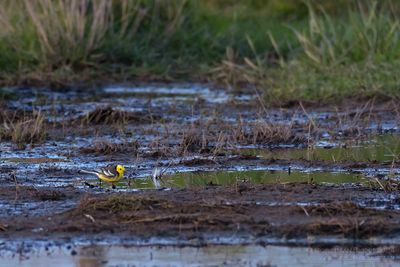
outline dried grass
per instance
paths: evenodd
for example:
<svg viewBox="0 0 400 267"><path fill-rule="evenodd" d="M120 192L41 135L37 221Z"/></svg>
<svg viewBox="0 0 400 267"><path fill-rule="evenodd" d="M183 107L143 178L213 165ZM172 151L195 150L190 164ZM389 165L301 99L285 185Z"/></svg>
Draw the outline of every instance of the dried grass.
<svg viewBox="0 0 400 267"><path fill-rule="evenodd" d="M143 210L151 210L157 207L166 208L170 205L168 201L162 201L148 197L132 195L121 194L117 195L113 195L106 197L84 197L74 211L75 214L83 214L95 212L105 212L112 213L129 212Z"/></svg>
<svg viewBox="0 0 400 267"><path fill-rule="evenodd" d="M83 125L110 125L119 126L117 125L123 126L129 122L131 123L135 122L140 123L148 123L153 121L153 120L159 118L140 112L130 112L116 109L110 106L105 107L99 107L92 111L78 118L73 120L73 122L77 122Z"/></svg>
<svg viewBox="0 0 400 267"><path fill-rule="evenodd" d="M35 112L30 115L26 115L22 117L11 116L7 118L5 118L3 124L0 128L0 140L9 140L18 145L19 148L23 148L27 144L32 144L39 143L43 142L46 138L47 134L47 126L45 122L45 118L43 114L39 111Z"/></svg>
<svg viewBox="0 0 400 267"><path fill-rule="evenodd" d="M139 143L136 141L122 143L118 143L118 144L102 140L104 141L96 141L93 145L88 147L84 147L80 149L80 152L85 154L106 155L118 154L123 153L128 153L137 154L138 152L139 147Z"/></svg>

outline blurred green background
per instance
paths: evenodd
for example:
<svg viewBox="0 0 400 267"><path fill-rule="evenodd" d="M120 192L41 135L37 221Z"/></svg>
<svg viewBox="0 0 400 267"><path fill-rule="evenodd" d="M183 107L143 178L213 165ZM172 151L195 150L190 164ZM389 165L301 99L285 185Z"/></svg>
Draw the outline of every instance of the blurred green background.
<svg viewBox="0 0 400 267"><path fill-rule="evenodd" d="M23 1L3 0L0 5L0 77L3 85L34 84L70 85L77 82L99 80L118 80L122 79L152 81L212 81L234 89L248 85L254 86L264 93L266 102L284 103L291 100L335 101L354 96L392 98L398 96L399 84L395 72L400 54L398 13L400 1L348 1L249 0L240 1L228 0L178 0L174 1L160 0L41 0Z"/></svg>

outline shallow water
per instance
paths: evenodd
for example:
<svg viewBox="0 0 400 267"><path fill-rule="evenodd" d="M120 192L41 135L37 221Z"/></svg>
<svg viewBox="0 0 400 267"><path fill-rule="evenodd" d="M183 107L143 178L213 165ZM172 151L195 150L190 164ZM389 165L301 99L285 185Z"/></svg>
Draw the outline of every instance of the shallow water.
<svg viewBox="0 0 400 267"><path fill-rule="evenodd" d="M380 135L372 136L370 140L362 142L345 143L325 142L321 142L309 148L299 148L277 149L242 149L238 151L241 153L259 156L268 159L303 159L313 161L320 160L334 162L351 161L355 162L378 161L390 161L399 159L400 151L400 136L392 134Z"/></svg>
<svg viewBox="0 0 400 267"><path fill-rule="evenodd" d="M8 101L8 107L15 109L20 109L28 111L35 110L40 110L48 116L51 120L58 121L68 118L75 118L101 107L114 106L116 109L133 112L154 110L164 114L166 118L180 118L189 112L193 118L200 113L191 111L192 105L198 101L203 101L207 105L213 105L235 101L247 102L253 100L255 96L249 95L245 95L237 96L229 93L225 90L212 88L206 85L194 84L166 85L154 84L156 85L134 86L119 86L115 85L101 88L97 88L95 92L88 90L70 90L66 92L55 92L51 90L43 88L37 90L32 88L18 89L19 96L12 100ZM180 112L172 114L169 112L171 108L177 108ZM12 88L8 90L12 93Z"/></svg>
<svg viewBox="0 0 400 267"><path fill-rule="evenodd" d="M201 172L188 172L165 175L161 181L162 185L166 187L188 187L210 185L234 185L243 182L248 182L256 184L269 183L302 182L329 183L341 184L344 183L360 183L364 181L363 177L361 175L342 172L315 172L295 171L281 170L283 171L265 170L250 170L248 171L223 171ZM152 179L133 179L131 182L131 187L136 188L155 188L151 180ZM126 182L119 184L122 188L126 186Z"/></svg>
<svg viewBox="0 0 400 267"><path fill-rule="evenodd" d="M142 247L116 246L99 246L83 246L70 249L62 248L43 249L21 255L1 255L0 260L0 266L78 266L82 267L107 266L295 266L399 266L400 262L394 259L375 255L383 249L360 249L348 250L337 248L321 250L304 247L292 247L245 245L214 245L203 247L146 246Z"/></svg>
<svg viewBox="0 0 400 267"><path fill-rule="evenodd" d="M175 84L122 85L113 85L91 90L76 90L72 89L62 92L57 92L44 88L37 89L31 88L2 88L4 92L13 96L6 104L11 108L29 111L34 110L40 110L51 120L58 121L68 118L75 118L101 107L112 106L117 109L128 111L154 112L163 115L163 118L183 122L189 122L199 119L214 118L215 113L208 114L204 111L211 111L222 104L237 103L255 103L254 110L243 109L238 112L232 112L228 107L227 112L221 111L218 117L222 121L233 122L240 118L247 122L258 121L282 124L308 124L311 118L317 125L331 125L336 118L341 117L339 131L344 131L352 126L352 118L349 114L354 112L354 110L339 112L310 110L306 113L300 109L287 110L281 109L264 110L260 113L255 107L259 105L258 97L253 90L239 93L233 91L229 91L206 84L181 83ZM366 130L375 131L398 131L398 122L394 116L386 116L385 121L378 121L372 120L367 122ZM201 102L204 106L203 111L196 109L195 104Z"/></svg>
<svg viewBox="0 0 400 267"><path fill-rule="evenodd" d="M165 177L166 187L186 187L209 184L230 185L243 181L258 183L288 182L345 183L357 183L362 182L362 176L374 172L370 170L364 173L362 169L357 173L349 173L339 167L335 166L328 168L309 167L290 163L290 167L277 164L254 162L247 162L235 161L235 156L220 156L221 161L230 157L235 163L229 165L201 164L202 160L209 162L218 161L220 159L211 156L198 156L176 157L169 159L160 160L156 158L138 159L130 155L125 155L117 161L126 167L126 177L120 185L127 189L126 184L130 181L132 186L128 188L153 188L150 177L154 167L172 165L167 170ZM4 142L0 144L0 167L4 170L14 169L19 183L26 185L58 187L72 185L81 187L84 181L96 182L96 177L80 173L79 170L84 169L89 170L116 163L111 158L76 153L82 147L87 147L94 140L90 138L80 138L70 142L66 141L47 142L32 148L21 150L14 150L11 143ZM287 157L282 151L289 151L289 156L296 153L302 154L302 149L274 150L253 150L239 151L245 153L259 153L261 158L263 153L274 153L274 158ZM0 176L6 178L10 175L3 170ZM201 163L190 165L185 164L193 160ZM390 171L381 169L380 172L386 172Z"/></svg>
<svg viewBox="0 0 400 267"><path fill-rule="evenodd" d="M118 161L126 167L126 177L120 185L124 188L137 189L153 187L150 177L154 168L159 165L164 166L172 164L167 170L164 177L165 187L187 187L210 184L221 185L232 185L239 182L248 181L254 183L294 182L337 183L363 183L367 177L400 173L397 166L392 166L376 168L362 167L349 170L336 165L319 167L304 166L300 163L295 163L283 166L278 163L239 161L230 165L213 165L201 164L201 160L213 161L217 158L197 156L191 157L178 157L171 159L160 160L156 159L143 159L138 161L133 157L129 156ZM1 143L0 166L3 170L14 168L19 182L27 185L59 187L71 185L82 187L83 181L96 182L96 177L79 173L79 169L94 169L115 163L106 157L76 154L75 149L86 146L90 143L90 139L84 140L79 139L69 145L68 142L49 142L30 149L22 150L12 150L12 144L6 143ZM287 159L291 160L304 159L332 162L380 160L385 161L390 161L397 157L400 147L400 137L396 135L385 135L376 137L368 142L345 147L340 146L331 148L316 147L312 151L303 148L289 149L239 149L235 153L256 155L260 158L271 159ZM200 165L186 166L185 162L199 159ZM8 173L2 172L0 176L7 178ZM128 181L131 185L127 186Z"/></svg>

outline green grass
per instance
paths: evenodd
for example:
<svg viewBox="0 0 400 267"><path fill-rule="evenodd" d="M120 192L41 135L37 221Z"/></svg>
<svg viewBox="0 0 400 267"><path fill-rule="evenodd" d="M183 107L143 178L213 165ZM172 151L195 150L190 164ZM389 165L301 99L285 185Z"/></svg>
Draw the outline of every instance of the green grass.
<svg viewBox="0 0 400 267"><path fill-rule="evenodd" d="M395 62L389 63L357 63L334 66L336 67L327 66L313 67L301 62L295 63L270 71L268 79L264 79L259 86L264 89L265 94L265 99L267 103L284 104L288 102L299 101L320 101L320 103L335 103L342 100L354 98L363 99L370 99L375 97L382 100L386 100L399 95L400 78L393 72L400 67L400 64Z"/></svg>
<svg viewBox="0 0 400 267"><path fill-rule="evenodd" d="M275 85L264 89L277 94L284 92L296 95L298 99L340 99L352 97L399 96L400 83L395 71L399 66L400 52L400 21L395 15L390 13L389 6L378 6L375 1L366 8L360 7L348 10L346 15L339 19L326 14L317 15L310 6L309 26L301 32L296 30L294 32L301 45L301 52L281 68L278 77L274 80Z"/></svg>
<svg viewBox="0 0 400 267"><path fill-rule="evenodd" d="M397 9L387 1L383 1L383 5L373 1L366 5L349 6L341 16L334 16L327 13L323 8L317 9L312 5L308 5L309 11L308 22L305 26L294 28L293 24L289 26L297 40L291 44L293 48L288 51L284 51L285 46L279 43L274 44L276 54L272 61L268 62L262 54L257 53L257 48L253 48L254 56L237 63L228 56L217 69L217 78L234 87L240 86L244 83L252 84L264 93L266 103L282 104L295 101L310 101L335 102L349 98L373 98L386 99L400 96L400 84L395 71L399 67L400 51L400 20L395 16ZM271 34L271 42L280 38ZM253 47L252 39L249 39L249 46ZM275 61L275 66L270 65Z"/></svg>
<svg viewBox="0 0 400 267"><path fill-rule="evenodd" d="M303 6L301 14L304 18L305 5L290 0L286 5L274 0L266 1L218 1L214 0L200 1L191 1L179 0L175 1L137 0L103 1L81 0L62 1L64 0L19 1L5 0L0 3L0 12L5 16L0 22L1 27L0 36L0 75L6 78L11 76L11 81L26 78L45 78L69 76L78 72L91 73L87 69L101 70L131 76L153 76L177 78L195 77L197 72L202 71L202 75L224 58L226 49L232 47L238 59L253 55L252 48L248 45L247 36L251 37L258 51L272 51L273 47L268 38L268 31L278 36L282 43L295 41L295 37L286 25L288 9ZM83 3L86 8L83 12L77 3ZM300 23L293 20L294 25Z"/></svg>
<svg viewBox="0 0 400 267"><path fill-rule="evenodd" d="M244 1L224 0L187 0L167 1L145 0L70 0L43 0L21 1L4 0L0 4L0 79L3 85L43 82L49 84L64 84L101 79L131 79L186 81L191 80L213 80L234 88L246 84L254 85L265 94L266 102L301 100L335 100L362 95L368 97L380 94L392 97L398 95L399 90L395 72L400 55L400 33L398 17L400 6L396 1L333 1L311 0L306 2L294 0L248 0Z"/></svg>

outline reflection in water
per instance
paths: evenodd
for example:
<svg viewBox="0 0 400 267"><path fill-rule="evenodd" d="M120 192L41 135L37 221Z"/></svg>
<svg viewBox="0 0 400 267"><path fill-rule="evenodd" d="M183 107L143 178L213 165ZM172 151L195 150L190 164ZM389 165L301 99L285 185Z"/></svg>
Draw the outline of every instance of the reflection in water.
<svg viewBox="0 0 400 267"><path fill-rule="evenodd" d="M320 250L303 247L264 246L250 245L214 245L199 248L193 247L153 246L130 247L122 246L99 246L81 247L76 249L76 255L71 255L70 251L60 249L53 252L40 251L22 260L17 257L0 257L0 266L55 266L59 267L68 266L86 267L99 266L329 266L395 266L396 263L393 258L387 258L375 256L385 248L345 250L339 248Z"/></svg>
<svg viewBox="0 0 400 267"><path fill-rule="evenodd" d="M89 247L84 247L79 250L79 255L73 259L75 259L75 266L80 267L94 267L101 266L106 263L107 263L107 253L110 248L111 247L103 246L93 246Z"/></svg>
<svg viewBox="0 0 400 267"><path fill-rule="evenodd" d="M340 146L328 148L318 147L311 149L301 149L297 148L287 149L240 149L238 153L256 155L268 159L303 159L313 161L320 160L334 162L348 161L353 162L386 161L398 160L400 152L400 135L385 134L380 136L373 137L370 141L349 146ZM254 171L218 171L214 172L184 173L179 173L171 175L166 178L164 186L169 187L187 187L210 184L227 185L232 185L238 182L247 181L254 183L296 182L337 183L358 183L363 182L362 177L353 173L333 172L314 172L292 171L289 174L288 170L278 171L252 170ZM132 185L136 188L154 188L150 180L139 179L132 181Z"/></svg>
<svg viewBox="0 0 400 267"><path fill-rule="evenodd" d="M373 161L391 161L395 159L399 159L400 147L400 135L385 134L385 135L376 136L367 142L355 144L330 147L315 147L311 149L278 149L274 150L266 149L242 149L238 152L253 155L258 155L264 158L271 159L292 159L319 160L335 162L346 161L354 161L358 162Z"/></svg>
<svg viewBox="0 0 400 267"><path fill-rule="evenodd" d="M226 171L204 172L188 172L169 175L163 178L163 186L168 187L189 187L213 184L214 185L233 185L240 182L245 182L245 181L258 184L263 183L304 182L327 183L359 183L363 181L361 176L353 173L335 172L312 172L290 171L292 172L284 171L258 170L252 170L250 171ZM153 188L153 185L150 179L135 179L131 181L131 188ZM120 183L119 186L123 188L127 186L126 181Z"/></svg>

